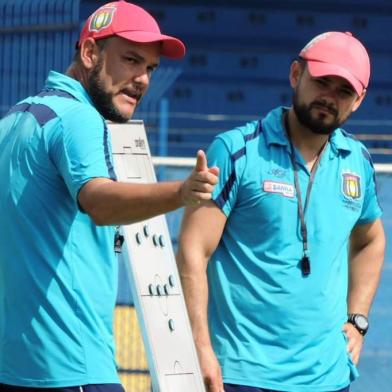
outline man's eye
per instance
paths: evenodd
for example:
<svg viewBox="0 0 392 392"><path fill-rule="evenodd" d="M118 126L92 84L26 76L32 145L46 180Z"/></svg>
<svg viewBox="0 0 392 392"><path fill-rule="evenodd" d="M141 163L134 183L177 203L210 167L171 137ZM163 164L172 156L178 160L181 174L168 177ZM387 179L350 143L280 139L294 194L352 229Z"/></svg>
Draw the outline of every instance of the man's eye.
<svg viewBox="0 0 392 392"><path fill-rule="evenodd" d="M352 90L344 89L342 91L341 89L341 94L347 96L352 96L354 93Z"/></svg>
<svg viewBox="0 0 392 392"><path fill-rule="evenodd" d="M327 85L327 81L323 79L315 79L316 83L322 86L323 86Z"/></svg>

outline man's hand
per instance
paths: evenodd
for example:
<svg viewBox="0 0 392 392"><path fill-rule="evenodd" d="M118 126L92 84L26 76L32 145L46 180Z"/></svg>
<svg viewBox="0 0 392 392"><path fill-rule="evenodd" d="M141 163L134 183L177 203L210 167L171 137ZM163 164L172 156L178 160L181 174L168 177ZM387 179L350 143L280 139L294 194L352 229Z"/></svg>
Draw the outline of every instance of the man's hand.
<svg viewBox="0 0 392 392"><path fill-rule="evenodd" d="M197 160L196 165L189 177L184 181L180 189L181 197L184 205L198 204L202 201L209 200L211 199L214 186L218 181L219 168L215 167L208 168L205 154L201 149L197 153Z"/></svg>
<svg viewBox="0 0 392 392"><path fill-rule="evenodd" d="M204 348L202 349L198 349L198 353L202 374L206 389L206 392L224 392L222 375L220 366L215 354L211 348Z"/></svg>
<svg viewBox="0 0 392 392"><path fill-rule="evenodd" d="M355 365L357 365L359 361L360 355L362 348L363 344L363 340L364 338L356 328L350 323L345 323L343 327L343 331L344 331L347 337L348 342L347 345L347 349L350 354L353 361Z"/></svg>

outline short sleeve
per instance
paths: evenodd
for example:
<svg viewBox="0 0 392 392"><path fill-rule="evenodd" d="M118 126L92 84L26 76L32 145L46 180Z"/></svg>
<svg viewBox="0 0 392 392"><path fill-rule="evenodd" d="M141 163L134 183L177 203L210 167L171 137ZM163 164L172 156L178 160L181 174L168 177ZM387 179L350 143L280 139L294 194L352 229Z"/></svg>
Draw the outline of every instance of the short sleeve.
<svg viewBox="0 0 392 392"><path fill-rule="evenodd" d="M217 206L221 209L226 216L229 216L236 202L240 177L239 168L238 163L235 156L236 150L235 142L231 138L224 134L221 136L217 136L210 146L207 152L208 166L217 166L219 169L219 179L213 193L213 200ZM240 132L236 132L238 137L244 146L243 136Z"/></svg>
<svg viewBox="0 0 392 392"><path fill-rule="evenodd" d="M365 169L366 181L365 188L364 201L360 217L357 224L364 224L369 223L377 219L382 215L382 211L380 206L378 200L376 185L376 179L375 170L368 152L364 150L363 152L365 156Z"/></svg>
<svg viewBox="0 0 392 392"><path fill-rule="evenodd" d="M116 179L113 168L112 159L110 134L102 117L93 108L78 103L62 117L55 136L51 138L52 142L50 146L50 155L53 162L57 168L73 198L77 200L78 192L85 183L94 178L105 178Z"/></svg>

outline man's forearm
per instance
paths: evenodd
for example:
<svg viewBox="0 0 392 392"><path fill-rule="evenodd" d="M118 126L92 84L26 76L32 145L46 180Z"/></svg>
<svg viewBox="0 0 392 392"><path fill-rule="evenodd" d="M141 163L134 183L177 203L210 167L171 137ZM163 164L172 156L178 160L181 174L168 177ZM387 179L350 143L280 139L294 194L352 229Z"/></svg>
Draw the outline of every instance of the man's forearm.
<svg viewBox="0 0 392 392"><path fill-rule="evenodd" d="M373 235L370 240L361 246L354 243L350 251L348 309L349 313L360 313L368 316L368 314L378 286L384 258L385 238L381 224L380 222L375 225L377 235Z"/></svg>
<svg viewBox="0 0 392 392"><path fill-rule="evenodd" d="M358 313L368 315L369 311L377 289L379 282L382 266L382 258L373 256L358 256L352 259L350 263L350 285L348 299L348 313Z"/></svg>
<svg viewBox="0 0 392 392"><path fill-rule="evenodd" d="M208 286L206 273L201 272L197 273L193 271L188 271L184 268L180 268L181 281L189 317L191 323L192 331L195 343L198 350L205 348L211 348L211 343L208 325Z"/></svg>
<svg viewBox="0 0 392 392"><path fill-rule="evenodd" d="M191 323L193 333L199 356L203 352L205 372L209 372L207 368L213 361L217 362L213 352L211 343L208 319L208 310L209 288L207 274L207 267L210 259L219 244L227 218L213 202L210 201L201 206L189 207L185 209L184 216L180 233L177 257L178 266L179 270L188 312Z"/></svg>
<svg viewBox="0 0 392 392"><path fill-rule="evenodd" d="M97 225L110 225L129 224L163 214L178 208L183 205L180 192L182 182L167 182L147 184L139 184L103 181L102 183L85 185L88 189L89 196L83 204L83 198L81 203Z"/></svg>

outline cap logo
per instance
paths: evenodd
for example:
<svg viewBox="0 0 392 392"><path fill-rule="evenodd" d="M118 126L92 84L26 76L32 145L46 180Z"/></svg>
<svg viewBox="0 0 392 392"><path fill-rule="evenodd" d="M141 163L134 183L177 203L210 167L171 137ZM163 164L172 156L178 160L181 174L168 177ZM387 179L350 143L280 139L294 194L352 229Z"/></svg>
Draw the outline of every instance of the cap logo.
<svg viewBox="0 0 392 392"><path fill-rule="evenodd" d="M97 10L97 11L93 16L91 19L89 26L89 31L99 32L99 31L110 26L113 20L113 16L116 10L116 7L114 7L104 6Z"/></svg>
<svg viewBox="0 0 392 392"><path fill-rule="evenodd" d="M361 197L360 177L358 175L351 173L347 172L343 172L345 173L342 173L342 188L343 194L347 197L351 199L357 199Z"/></svg>

